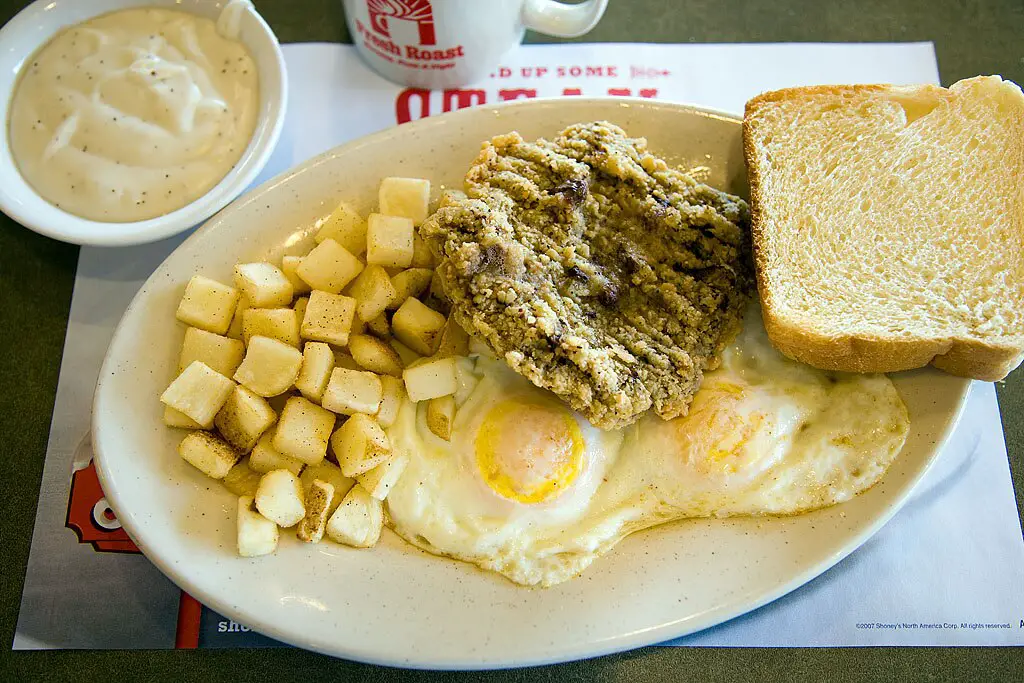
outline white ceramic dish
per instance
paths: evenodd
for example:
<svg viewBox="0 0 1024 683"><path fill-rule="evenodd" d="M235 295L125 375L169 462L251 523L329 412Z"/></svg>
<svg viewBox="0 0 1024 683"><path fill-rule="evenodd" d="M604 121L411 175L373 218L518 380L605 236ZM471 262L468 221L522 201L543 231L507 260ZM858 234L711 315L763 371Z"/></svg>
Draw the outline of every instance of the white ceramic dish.
<svg viewBox="0 0 1024 683"><path fill-rule="evenodd" d="M103 488L125 529L149 558L177 584L213 609L270 636L303 647L358 660L430 668L470 668L518 666L587 657L658 642L717 624L771 601L810 580L856 549L894 514L930 464L958 419L969 382L929 369L894 376L911 414L911 430L905 449L880 484L848 504L793 518L681 521L632 536L576 579L550 589L525 589L476 568L414 550L389 532L373 550L354 550L326 542L310 548L283 533L282 547L272 556L247 561L234 555L234 497L182 461L174 449L182 434L162 426L158 395L173 377L183 329L172 316L185 282L197 272L230 282L232 265L239 259L274 258L305 243L314 220L328 213L341 194L366 212L372 208L380 178L394 174L429 177L438 185L456 186L483 139L515 128L528 137L553 134L567 123L605 118L649 139L652 148L683 167L707 166L711 184L743 193L745 176L738 120L727 115L646 100L533 100L469 110L390 129L332 150L271 181L222 212L179 247L144 285L118 326L100 375L93 417L95 456Z"/></svg>
<svg viewBox="0 0 1024 683"><path fill-rule="evenodd" d="M24 62L63 28L109 12L140 6L170 7L215 19L228 0L37 0L19 13L0 30L0 119L4 126L0 147L0 210L31 230L62 241L83 245L120 246L151 242L179 233L203 222L240 194L256 177L266 164L277 142L284 122L287 97L287 77L282 53L275 35L259 14L251 8L242 14L239 39L246 45L259 70L260 107L256 127L247 149L237 163L218 184L203 196L182 208L162 216L137 222L111 223L88 220L63 211L40 197L19 173L10 149L6 124L11 95Z"/></svg>

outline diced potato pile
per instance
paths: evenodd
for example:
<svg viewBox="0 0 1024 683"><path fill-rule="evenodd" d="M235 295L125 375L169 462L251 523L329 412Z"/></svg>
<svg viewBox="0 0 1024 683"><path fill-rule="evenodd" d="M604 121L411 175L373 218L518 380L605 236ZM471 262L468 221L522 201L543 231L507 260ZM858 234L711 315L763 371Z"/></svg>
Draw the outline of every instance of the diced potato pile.
<svg viewBox="0 0 1024 683"><path fill-rule="evenodd" d="M394 423L405 398L426 402L427 425L438 438L450 440L460 392L465 391L455 357L468 354L468 335L437 309L446 309L433 282L433 257L415 231L429 213L430 181L408 178L386 178L379 187L379 211L364 218L343 202L318 225L314 247L305 254L288 254L279 264L259 261L236 264L231 286L197 274L187 285L175 317L187 325L176 378L161 396L166 425L190 430L178 447L181 458L237 494L238 554L247 558L274 552L283 528L295 528L299 540L318 544L324 536L352 547L371 547L379 540L384 518L382 503L405 469L409 458L393 452L385 429Z"/></svg>

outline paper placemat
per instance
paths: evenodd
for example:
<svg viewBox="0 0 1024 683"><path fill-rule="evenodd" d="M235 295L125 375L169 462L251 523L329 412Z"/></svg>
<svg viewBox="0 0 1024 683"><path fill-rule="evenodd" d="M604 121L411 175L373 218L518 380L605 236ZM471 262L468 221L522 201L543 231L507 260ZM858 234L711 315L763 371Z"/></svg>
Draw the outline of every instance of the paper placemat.
<svg viewBox="0 0 1024 683"><path fill-rule="evenodd" d="M975 382L960 428L904 509L868 543L818 579L754 613L673 643L699 646L1024 645L1024 551L993 386ZM267 646L275 643L203 607L177 589L135 549L104 500L92 465L88 436L91 401L101 361L117 321L144 280L184 237L141 247L81 250L14 649L224 647ZM528 46L517 51L485 82L466 88L429 93L389 84L364 66L349 45L299 44L284 46L290 81L289 113L282 139L259 183L331 146L388 126L468 106L524 97L629 95L692 103L739 113L745 100L761 91L790 85L868 82L938 82L932 44L641 45L591 44Z"/></svg>

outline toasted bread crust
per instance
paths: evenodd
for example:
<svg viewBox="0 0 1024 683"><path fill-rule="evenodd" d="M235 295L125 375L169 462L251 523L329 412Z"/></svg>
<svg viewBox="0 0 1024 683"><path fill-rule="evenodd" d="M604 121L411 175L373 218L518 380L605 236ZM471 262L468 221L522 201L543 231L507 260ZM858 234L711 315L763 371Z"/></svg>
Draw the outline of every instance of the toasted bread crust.
<svg viewBox="0 0 1024 683"><path fill-rule="evenodd" d="M750 190L751 232L756 279L765 327L772 344L786 356L821 369L859 373L904 371L931 365L954 375L988 381L1001 380L1021 363L1024 353L1020 346L990 343L967 337L952 337L937 339L901 339L847 335L823 335L782 314L773 299L771 272L763 249L766 242L762 169L758 163L756 138L761 123L757 115L762 108L780 102L823 96L845 97L875 93L929 91L950 98L950 90L925 83L919 86L855 85L797 87L762 93L747 102L742 126L743 146Z"/></svg>
<svg viewBox="0 0 1024 683"><path fill-rule="evenodd" d="M980 343L976 340L964 339L903 340L857 337L848 335L832 336L819 335L778 320L762 302L762 309L766 330L773 345L786 356L815 367L834 371L864 373L905 371L931 365L953 375L987 381L1001 380L1022 361L1019 349Z"/></svg>

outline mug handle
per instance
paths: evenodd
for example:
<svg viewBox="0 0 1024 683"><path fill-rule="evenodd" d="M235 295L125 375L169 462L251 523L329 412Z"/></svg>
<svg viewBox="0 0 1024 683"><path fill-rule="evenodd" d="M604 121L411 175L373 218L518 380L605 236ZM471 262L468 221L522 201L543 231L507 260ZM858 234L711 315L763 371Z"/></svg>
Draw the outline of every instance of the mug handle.
<svg viewBox="0 0 1024 683"><path fill-rule="evenodd" d="M522 23L531 30L558 37L568 38L577 37L588 32L598 23L606 8L608 0L588 0L579 4L569 5L553 0L526 0L523 10Z"/></svg>

